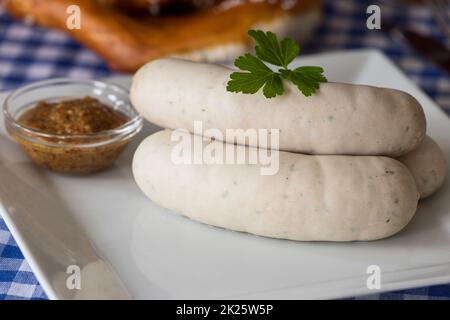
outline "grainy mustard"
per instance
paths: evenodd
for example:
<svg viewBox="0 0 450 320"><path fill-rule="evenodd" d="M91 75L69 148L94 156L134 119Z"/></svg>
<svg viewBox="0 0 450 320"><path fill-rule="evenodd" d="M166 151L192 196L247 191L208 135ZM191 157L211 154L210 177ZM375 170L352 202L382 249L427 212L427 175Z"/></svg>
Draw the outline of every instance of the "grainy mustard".
<svg viewBox="0 0 450 320"><path fill-rule="evenodd" d="M69 173L79 173L84 174L94 172L110 166L130 140L123 140L101 143L106 138L96 134L121 127L129 120L127 116L93 98L86 97L79 99L67 100L53 103L41 102L25 111L17 120L20 125L49 135L45 137L40 136L39 141L27 139L17 135L13 135L31 159L36 163L54 171ZM30 131L29 135L34 134Z"/></svg>

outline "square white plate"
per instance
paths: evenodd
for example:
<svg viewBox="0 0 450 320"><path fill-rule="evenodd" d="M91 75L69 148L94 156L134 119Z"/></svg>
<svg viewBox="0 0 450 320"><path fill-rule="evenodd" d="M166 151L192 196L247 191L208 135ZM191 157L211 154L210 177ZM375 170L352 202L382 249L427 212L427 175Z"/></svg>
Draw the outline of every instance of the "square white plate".
<svg viewBox="0 0 450 320"><path fill-rule="evenodd" d="M372 242L338 243L305 243L264 238L203 225L158 207L145 197L134 183L131 170L131 159L138 142L157 128L148 125L111 170L85 177L73 177L54 174L32 165L19 148L7 135L2 124L0 131L0 211L36 275L50 299L127 297L126 287L131 297L141 299L188 298L195 299L212 298L336 298L450 282L450 185L447 181L439 193L421 203L414 219L401 233L388 239ZM446 115L384 56L376 51L364 50L316 55L299 58L295 63L324 66L328 80L397 88L409 92L419 100L424 107L428 122L428 133L439 143L450 160L450 122ZM366 286L368 265L378 265L381 269L381 291L368 290ZM81 290L71 290L66 286L69 275L66 271L70 264L81 268ZM113 80L129 86L129 77Z"/></svg>

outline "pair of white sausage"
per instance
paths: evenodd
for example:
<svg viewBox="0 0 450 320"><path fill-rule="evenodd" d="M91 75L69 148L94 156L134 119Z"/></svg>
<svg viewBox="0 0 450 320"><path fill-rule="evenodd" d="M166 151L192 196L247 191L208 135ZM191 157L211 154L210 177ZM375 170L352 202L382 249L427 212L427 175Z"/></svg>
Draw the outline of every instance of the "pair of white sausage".
<svg viewBox="0 0 450 320"><path fill-rule="evenodd" d="M408 166L411 172L397 160L380 156L313 156L280 151L280 171L275 176L261 176L259 165L175 165L170 157L174 144L170 139L170 131L166 130L155 134L144 140L136 152L133 163L133 170L136 182L145 194L158 204L201 222L230 229L271 237L298 240L325 240L334 241L373 240L387 237L401 230L410 220L415 212L419 196L418 189L425 197L438 187L442 176L438 173L432 183L425 183L423 177L434 169L423 169L423 152L433 159L443 158L438 146L433 147L427 138L418 150L425 134L425 119L420 105L408 94L394 90L332 83L322 84L318 93L308 98L303 97L296 88L287 85L287 94L269 101L260 95L248 95L229 93L224 90L231 70L221 67L171 59L151 62L135 75L130 95L133 103L148 121L167 128L185 128L192 131L193 120L201 120L210 128L225 130L229 128L280 128L280 149L285 150L327 154L346 154L403 156L398 159ZM445 166L438 164L439 170L445 172ZM204 139L192 135L192 139Z"/></svg>

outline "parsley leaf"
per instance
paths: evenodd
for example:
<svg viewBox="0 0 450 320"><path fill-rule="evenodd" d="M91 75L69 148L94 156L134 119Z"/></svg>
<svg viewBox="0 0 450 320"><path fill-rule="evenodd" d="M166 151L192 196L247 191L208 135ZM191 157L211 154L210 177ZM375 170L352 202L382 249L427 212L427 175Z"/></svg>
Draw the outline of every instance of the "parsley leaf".
<svg viewBox="0 0 450 320"><path fill-rule="evenodd" d="M275 34L270 31L266 33L260 30L251 30L247 33L256 41L255 51L258 58L274 65L286 68L293 60L299 54L300 50L299 45L289 38L285 38L279 43L277 38Z"/></svg>
<svg viewBox="0 0 450 320"><path fill-rule="evenodd" d="M312 66L305 66L297 68L293 70L288 70L288 66L300 52L300 46L288 37L279 42L275 34L271 32L266 32L259 30L251 30L247 33L255 40L256 44L255 48L256 56L249 54L238 57L235 61L235 66L241 70L246 72L233 72L227 85L227 90L231 92L240 92L246 94L253 94L263 88L263 93L266 98L271 98L284 94L283 80L292 81L305 96L310 96L318 89L321 82L328 82L323 74L324 70L320 67ZM276 72L269 68L264 62L266 62L281 68Z"/></svg>
<svg viewBox="0 0 450 320"><path fill-rule="evenodd" d="M323 71L323 68L315 66L305 66L294 69L293 71L289 70L280 70L281 75L284 79L289 80L296 85L301 92L306 96L310 96L318 89L321 82L327 82L326 78L322 75Z"/></svg>
<svg viewBox="0 0 450 320"><path fill-rule="evenodd" d="M228 83L227 90L233 92L240 92L248 94L256 93L260 88L264 86L263 91L264 94L268 99L284 93L284 90L281 77L280 75L269 68L260 60L252 54L247 54L240 57L235 61L235 65L242 70L250 72L235 72L230 75L231 80Z"/></svg>

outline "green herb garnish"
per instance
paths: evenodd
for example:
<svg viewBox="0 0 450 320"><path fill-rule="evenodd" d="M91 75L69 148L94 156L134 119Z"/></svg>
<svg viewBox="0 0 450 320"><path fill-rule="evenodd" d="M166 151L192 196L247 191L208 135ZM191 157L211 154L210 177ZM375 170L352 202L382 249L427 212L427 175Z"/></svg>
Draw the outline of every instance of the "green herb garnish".
<svg viewBox="0 0 450 320"><path fill-rule="evenodd" d="M288 66L300 52L300 48L298 44L290 38L286 38L279 42L275 34L271 32L266 32L258 30L249 30L248 33L256 42L255 50L256 56L249 53L239 57L235 61L234 65L241 70L247 72L233 72L227 85L227 90L231 92L240 92L246 94L254 94L263 87L263 93L266 98L271 98L284 94L283 80L292 81L305 96L311 96L319 87L321 82L328 82L323 73L323 68L316 66L305 66L299 67L293 70L288 69ZM281 68L276 72L270 69L264 62L266 62Z"/></svg>

